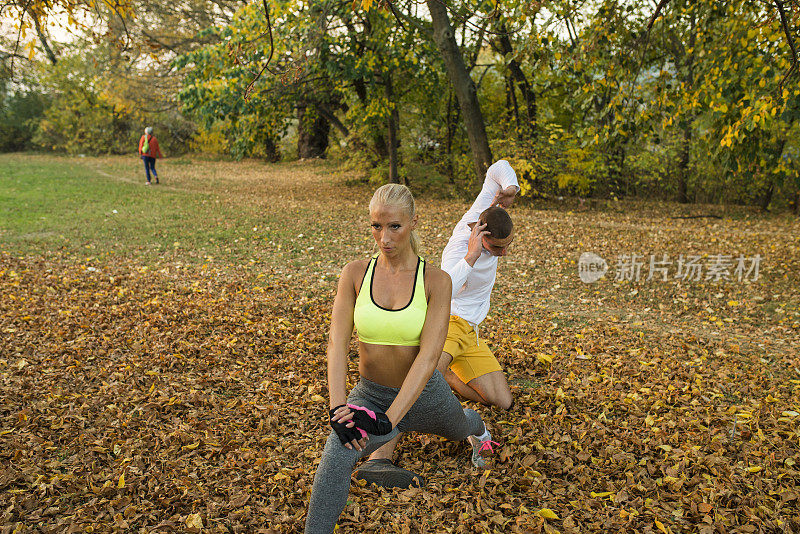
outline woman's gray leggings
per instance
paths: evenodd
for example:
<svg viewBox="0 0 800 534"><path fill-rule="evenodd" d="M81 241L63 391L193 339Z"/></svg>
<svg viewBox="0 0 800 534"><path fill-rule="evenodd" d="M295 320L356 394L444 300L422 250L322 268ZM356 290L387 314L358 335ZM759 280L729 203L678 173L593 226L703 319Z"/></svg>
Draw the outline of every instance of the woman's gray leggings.
<svg viewBox="0 0 800 534"><path fill-rule="evenodd" d="M464 409L439 371L435 370L416 402L390 434L379 436L370 435L365 449L361 451L344 447L335 433L331 431L323 451L321 461L315 474L305 528L306 533L329 534L333 532L340 513L344 509L349 491L351 473L360 458L370 454L401 432L417 432L438 435L450 440L462 440L471 435L481 435L486 429L479 414L471 409ZM348 403L365 406L372 410L387 411L400 389L380 385L362 377L348 397Z"/></svg>

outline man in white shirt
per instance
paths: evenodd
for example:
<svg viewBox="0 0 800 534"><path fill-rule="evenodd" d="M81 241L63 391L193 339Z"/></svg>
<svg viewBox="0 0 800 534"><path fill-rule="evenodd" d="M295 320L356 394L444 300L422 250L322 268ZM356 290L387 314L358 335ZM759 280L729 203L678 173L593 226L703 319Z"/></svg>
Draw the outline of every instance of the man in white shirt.
<svg viewBox="0 0 800 534"><path fill-rule="evenodd" d="M451 277L453 290L450 321L447 338L437 368L441 371L453 390L469 400L506 409L511 407L513 400L506 378L498 361L477 334L478 326L489 312L491 292L495 282L498 258L505 255L514 237L513 226L510 217L504 208L510 207L520 189L515 172L507 161L499 160L489 167L482 189L472 206L460 220L443 252L441 266ZM405 487L424 484L421 476L396 466L390 461L400 436L373 453L367 462L360 467L355 476L385 487Z"/></svg>
<svg viewBox="0 0 800 534"><path fill-rule="evenodd" d="M508 409L512 404L512 396L500 364L477 333L478 325L485 319L490 307L490 299L496 276L498 258L505 255L514 237L513 224L505 209L511 205L519 189L516 173L507 161L499 160L489 167L482 190L471 207L457 224L443 253L441 267L451 276L453 289L451 304L451 318L443 353L438 366L453 390L469 400Z"/></svg>

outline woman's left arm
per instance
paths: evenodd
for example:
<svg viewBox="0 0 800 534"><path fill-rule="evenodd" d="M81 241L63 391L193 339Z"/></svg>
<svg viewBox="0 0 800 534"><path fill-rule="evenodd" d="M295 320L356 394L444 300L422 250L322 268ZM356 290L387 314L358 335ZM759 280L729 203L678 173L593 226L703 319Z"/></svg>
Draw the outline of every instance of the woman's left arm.
<svg viewBox="0 0 800 534"><path fill-rule="evenodd" d="M392 423L393 427L397 425L416 401L435 370L442 352L448 329L451 297L451 280L447 273L436 267L429 267L425 276L429 276L430 286L430 291L425 322L420 337L420 350L405 379L395 399L387 410L386 415Z"/></svg>

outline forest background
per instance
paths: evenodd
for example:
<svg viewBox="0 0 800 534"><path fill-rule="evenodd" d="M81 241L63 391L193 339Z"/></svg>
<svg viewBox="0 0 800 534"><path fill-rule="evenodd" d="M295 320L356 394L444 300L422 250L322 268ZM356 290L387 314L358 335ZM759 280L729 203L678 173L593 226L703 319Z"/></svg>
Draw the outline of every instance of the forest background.
<svg viewBox="0 0 800 534"><path fill-rule="evenodd" d="M800 198L800 94L797 58L799 3L795 0L625 2L613 0L402 2L291 0L246 3L230 0L190 0L171 2L61 0L55 1L6 1L0 9L0 151L38 150L82 154L133 153L144 126L152 125L167 155L196 152L217 158L260 158L270 161L323 156L340 160L366 180L442 184L468 197L492 159L507 158L519 173L524 194L533 197L579 196L612 199L626 196L690 202L730 203L797 211Z"/></svg>

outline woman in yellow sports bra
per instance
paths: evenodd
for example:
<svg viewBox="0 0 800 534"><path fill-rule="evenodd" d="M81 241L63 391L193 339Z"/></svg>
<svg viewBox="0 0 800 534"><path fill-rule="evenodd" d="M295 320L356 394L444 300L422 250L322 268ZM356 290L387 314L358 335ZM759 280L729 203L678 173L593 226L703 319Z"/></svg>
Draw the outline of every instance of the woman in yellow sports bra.
<svg viewBox="0 0 800 534"><path fill-rule="evenodd" d="M451 285L449 274L419 258L414 230L417 224L413 196L405 186L389 183L376 191L369 205L372 232L380 252L371 258L347 263L342 272L333 306L327 353L331 432L326 443L314 480L304 532L331 534L347 500L351 474L358 460L392 439L400 432L414 431L438 435L453 440L462 440L473 434L477 441L487 442L492 439L481 418L475 411L463 408L436 367L446 338L450 311ZM348 395L346 389L347 353L354 326L359 338L359 382Z"/></svg>

